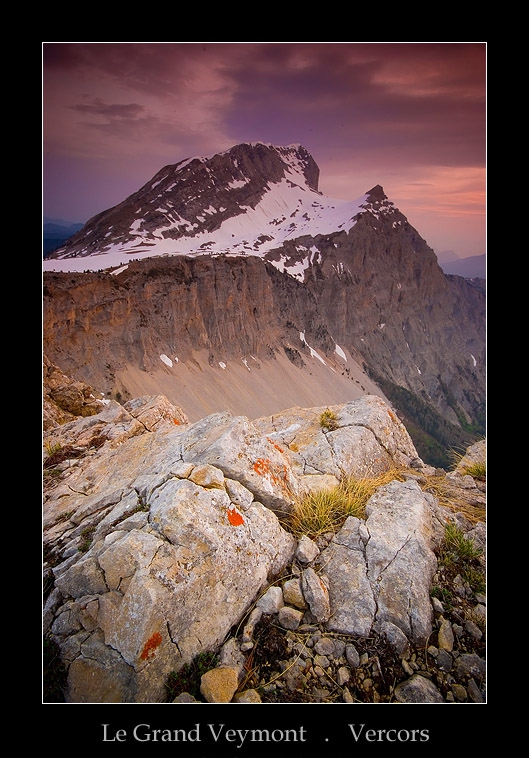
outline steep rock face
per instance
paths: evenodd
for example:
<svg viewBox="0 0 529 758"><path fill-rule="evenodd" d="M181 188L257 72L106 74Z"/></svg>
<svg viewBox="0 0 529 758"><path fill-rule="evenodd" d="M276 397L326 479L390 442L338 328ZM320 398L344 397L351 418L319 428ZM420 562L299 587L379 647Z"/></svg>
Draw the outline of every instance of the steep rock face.
<svg viewBox="0 0 529 758"><path fill-rule="evenodd" d="M113 275L105 273L70 274L46 272L44 276L44 339L46 352L56 360L61 358L66 368L79 365L81 352L85 355L85 364L93 359L86 353L107 349L114 360L133 361L146 371L158 360L161 347L170 356L176 355L180 361L190 359L193 350L209 349L218 359L252 355L261 359L271 356L270 345L280 345L284 338L301 348L299 334L303 329L325 351L332 352L335 346L314 299L308 290L290 277L282 277L275 268L257 258L192 258L180 256L132 263L124 270Z"/></svg>
<svg viewBox="0 0 529 758"><path fill-rule="evenodd" d="M256 257L171 257L132 262L120 273L44 273L44 349L53 362L72 375L116 396L128 383L118 377L130 365L147 374L161 368L160 355L182 367L196 365L199 350L210 367L225 365L232 358L249 366L246 382L252 384L250 369L282 355L300 369L314 363L313 349L338 373L329 378L329 386L341 376L342 395L329 391L327 402L345 401L348 383L353 398L355 388L346 376L355 376L369 392L378 392L372 382L368 385L363 369L419 395L453 423L459 423L455 408L473 422L483 410L485 394L485 298L478 289L459 277L445 278L426 244L416 237L415 269L411 267L410 252L391 232L383 247L373 241L356 245L351 233L317 241L324 263L314 262L305 271L305 284ZM172 392L160 387L175 402L182 402L176 382ZM276 380L279 399L281 384L290 380L279 372ZM277 403L275 411L293 402ZM339 360L344 349L350 358ZM314 398L312 403L325 402L326 398Z"/></svg>
<svg viewBox="0 0 529 758"><path fill-rule="evenodd" d="M459 424L456 410L463 412L468 423L483 416L486 378L485 328L486 309L484 292L473 283L460 277L446 277L442 271L432 250L377 186L370 191L365 206L372 212L359 214L357 222L348 232L340 232L311 240L311 254L303 273L303 280L312 293L336 340L353 354L357 350L374 375L388 380L417 394L433 404L442 415L453 423ZM267 254L267 258L283 264L286 270L306 258L309 241L302 245L297 241Z"/></svg>
<svg viewBox="0 0 529 758"><path fill-rule="evenodd" d="M240 394L233 398L233 411L255 416L301 402L323 403L328 399L337 402L353 398L365 391L377 392L377 388L353 360L342 355L309 290L304 285L257 257L172 257L133 262L117 273L74 273L44 272L44 352L62 369L115 398L126 399L132 394L153 394L154 387L145 383L154 375L160 383L156 392L167 395L174 403L192 406L192 394L211 399L211 406L205 412L225 409L231 381ZM139 387L131 386L131 367L137 370ZM195 414L189 409L195 421L205 413ZM267 408L259 401L266 396ZM298 384L299 395L292 389Z"/></svg>

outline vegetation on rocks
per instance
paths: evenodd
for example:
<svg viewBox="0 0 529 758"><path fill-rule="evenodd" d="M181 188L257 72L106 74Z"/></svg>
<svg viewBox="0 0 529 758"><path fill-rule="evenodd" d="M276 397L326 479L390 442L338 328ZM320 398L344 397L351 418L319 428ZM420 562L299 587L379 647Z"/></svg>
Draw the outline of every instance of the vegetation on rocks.
<svg viewBox="0 0 529 758"><path fill-rule="evenodd" d="M189 664L184 665L178 672L174 671L170 673L165 684L168 702L172 702L177 696L183 693L188 693L197 699L200 697L200 689L201 677L208 671L216 667L219 661L218 657L215 653L209 652L205 652L200 654Z"/></svg>
<svg viewBox="0 0 529 758"><path fill-rule="evenodd" d="M338 419L335 412L328 408L322 412L320 416L320 424L323 429L327 429L328 431L332 431L338 429Z"/></svg>
<svg viewBox="0 0 529 758"><path fill-rule="evenodd" d="M236 697L247 691L256 692L261 703L399 703L399 689L414 673L432 683L446 702L480 702L480 692L485 683L474 668L472 677L465 672L464 665L450 662L453 650L448 654L441 627L450 620L459 633L453 645L457 656L472 666L485 656L485 620L474 608L486 591L481 549L476 547L455 523L447 523L442 541L437 550L438 570L430 595L438 601L436 612L437 621L426 646L413 646L405 657L399 655L383 636L374 632L366 636L343 635L329 632L317 624L306 623L293 630L284 629L275 614L263 614L253 631L253 646L246 658ZM204 672L212 666L213 657L204 655L177 674L171 674L166 684L167 701L172 703L178 694L186 692L198 702L206 702L200 691L200 671ZM286 571L276 584L289 580L294 575ZM238 636L243 620L233 635ZM469 620L474 629L468 634ZM477 582L471 578L481 577Z"/></svg>
<svg viewBox="0 0 529 758"><path fill-rule="evenodd" d="M484 435L486 427L484 414L481 408L475 412L480 418L472 427L467 424L457 425L451 423L418 395L405 388L394 383L373 371L368 371L371 377L383 391L386 396L400 413L402 420L416 447L419 456L430 465L442 468L449 469L452 463L453 450L467 447ZM460 409L454 407L456 414L461 421L462 415Z"/></svg>
<svg viewBox="0 0 529 758"><path fill-rule="evenodd" d="M400 481L404 481L403 470L393 468L375 476L369 477L345 477L338 486L325 488L312 491L296 500L293 511L283 523L283 527L298 537L304 534L309 537L313 538L325 533L338 531L348 516L363 518L365 513L365 506L369 499L379 487L395 479Z"/></svg>
<svg viewBox="0 0 529 758"><path fill-rule="evenodd" d="M450 576L452 580L459 574L464 582L467 583L474 592L485 593L486 587L485 572L479 560L483 553L482 549L475 546L472 540L468 539L456 524L448 522L445 527L444 539L439 550L438 559L440 565Z"/></svg>
<svg viewBox="0 0 529 758"><path fill-rule="evenodd" d="M481 702L485 676L478 671L485 658L486 620L482 611L486 590L484 553L454 520L446 522L443 537L436 549L438 568L431 590L436 620L427 645L411 647L406 656L399 655L385 637L374 632L366 636L333 634L319 624L305 623L294 629L286 629L274 614L264 614L256 625L253 635L253 646L246 658L237 696L248 691L254 692L261 703L379 703L404 702L398 690L415 674L433 684L443 702ZM299 499L295 511L283 525L299 537L306 535L322 546L338 531L349 514L365 519L365 505L377 488L395 479L402 481L413 472L395 468L377 477L344 480L339 486L312 493ZM421 484L426 491L434 491L444 505L470 523L484 522L486 518L483 506L471 508L458 489L442 476L421 476ZM477 478L484 477L485 461L479 461L460 468L463 475L473 471ZM297 572L293 562L276 581L277 586L295 577ZM452 647L444 638L446 623L458 633ZM205 702L196 683L193 690L179 688L178 692L189 692L199 702ZM245 619L233 633L236 638ZM454 456L455 463L460 463L461 456ZM466 664L473 670L471 675L465 668Z"/></svg>

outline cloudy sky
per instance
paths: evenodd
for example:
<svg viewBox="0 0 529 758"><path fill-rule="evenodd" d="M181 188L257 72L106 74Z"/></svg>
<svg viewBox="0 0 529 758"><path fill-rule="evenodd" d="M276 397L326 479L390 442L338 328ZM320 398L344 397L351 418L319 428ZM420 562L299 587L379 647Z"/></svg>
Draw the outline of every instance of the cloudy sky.
<svg viewBox="0 0 529 758"><path fill-rule="evenodd" d="M301 43L209 43L130 43L42 42L43 216L83 223L96 214L120 202L147 182L159 169L189 157L211 155L242 142L260 141L277 145L300 143L311 153L320 169L320 191L335 199L356 199L376 184L382 184L387 195L437 253L451 249L461 258L486 252L486 42L445 43Z"/></svg>

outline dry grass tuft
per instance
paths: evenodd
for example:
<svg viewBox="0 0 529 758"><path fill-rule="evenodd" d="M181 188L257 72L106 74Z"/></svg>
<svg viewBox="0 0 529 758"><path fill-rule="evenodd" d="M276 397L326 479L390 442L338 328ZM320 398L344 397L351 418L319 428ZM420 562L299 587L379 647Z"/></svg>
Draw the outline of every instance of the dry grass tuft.
<svg viewBox="0 0 529 758"><path fill-rule="evenodd" d="M486 508L484 503L482 504L470 501L466 491L459 488L453 484L444 476L429 476L424 478L426 480L420 483L421 488L424 492L428 492L436 497L440 505L446 507L454 512L461 513L466 516L471 523L486 522Z"/></svg>
<svg viewBox="0 0 529 758"><path fill-rule="evenodd" d="M439 476L422 476L417 478L417 472L408 472L400 467L392 469L370 477L358 478L350 477L345 479L337 486L314 491L295 500L293 512L283 520L283 526L297 537L304 535L314 538L325 533L338 531L349 515L365 519L365 505L378 488L394 480L404 481L408 478L407 474L413 475L423 491L432 494L440 504L455 512L464 514L471 523L486 522L485 496L459 488L443 475Z"/></svg>
<svg viewBox="0 0 529 758"><path fill-rule="evenodd" d="M338 486L314 491L301 497L295 502L293 512L284 523L285 528L296 536L306 535L312 538L327 532L336 532L350 515L365 519L365 507L369 499L379 487L394 480L404 481L402 469L392 469L376 475L359 479L352 477L344 479Z"/></svg>
<svg viewBox="0 0 529 758"><path fill-rule="evenodd" d="M458 470L459 468L461 474L468 474L475 479L482 481L486 481L486 458L484 457L480 459L469 456L468 450L462 451L458 451L452 448L451 452L452 466L452 470Z"/></svg>

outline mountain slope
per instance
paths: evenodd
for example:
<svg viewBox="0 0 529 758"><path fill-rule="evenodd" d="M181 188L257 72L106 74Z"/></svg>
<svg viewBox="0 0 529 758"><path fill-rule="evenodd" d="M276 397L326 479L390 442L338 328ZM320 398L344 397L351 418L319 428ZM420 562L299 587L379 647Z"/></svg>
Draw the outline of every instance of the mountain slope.
<svg viewBox="0 0 529 758"><path fill-rule="evenodd" d="M122 264L131 258L168 254L218 254L263 255L288 240L351 229L368 196L363 196L354 202L326 198L318 190L319 169L307 151L300 145L279 148L258 143L254 145L239 145L226 152L206 158L193 158L162 169L145 185L118 205L90 219L80 232L72 237L66 246L54 252L52 261L46 261L45 270L77 270L101 268ZM84 261L76 266L72 258L86 258L97 255L97 260Z"/></svg>
<svg viewBox="0 0 529 758"><path fill-rule="evenodd" d="M113 396L161 391L193 417L183 398L196 405L197 414L226 408L252 417L275 412L294 404L320 405L344 402L344 394L354 398L366 388L388 397L422 432L448 445L468 443L468 435L484 432L485 382L485 291L466 278L444 275L431 248L377 185L355 202L327 199L317 190L319 169L302 146L281 148L260 144L241 145L209 158L196 158L163 168L151 181L120 204L91 219L80 232L45 262L44 352L65 371Z"/></svg>

